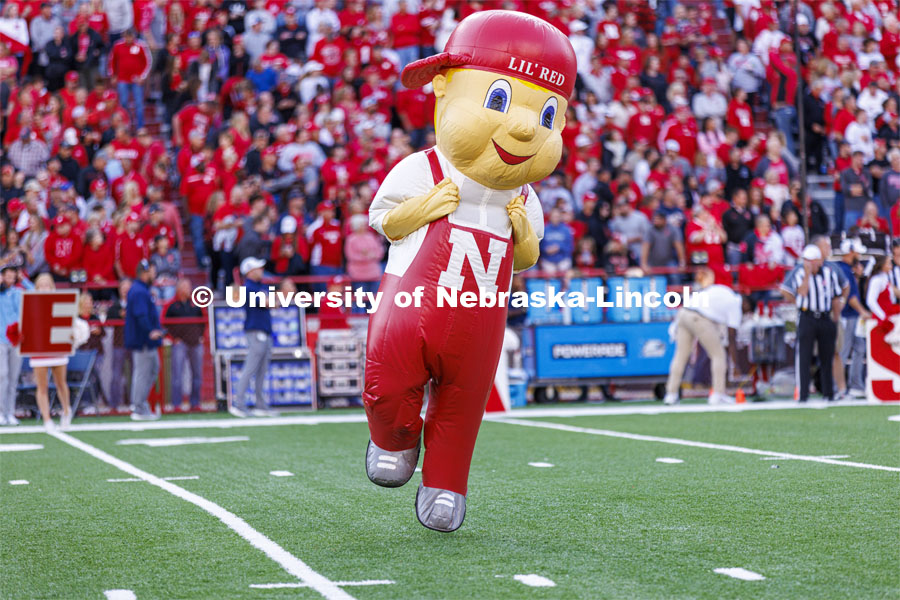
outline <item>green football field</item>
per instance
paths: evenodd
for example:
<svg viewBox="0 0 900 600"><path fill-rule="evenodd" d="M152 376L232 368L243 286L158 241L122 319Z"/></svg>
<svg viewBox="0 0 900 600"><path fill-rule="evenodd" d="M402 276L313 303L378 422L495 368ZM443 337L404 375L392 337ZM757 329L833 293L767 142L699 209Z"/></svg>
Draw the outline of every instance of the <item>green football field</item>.
<svg viewBox="0 0 900 600"><path fill-rule="evenodd" d="M351 411L250 421L219 417L175 418L152 424L81 418L69 433L49 435L30 428L0 433L0 595L4 598L382 599L435 598L900 598L900 425L897 406L839 406L815 409L784 405L708 412L703 405L686 405L667 412L652 404L648 414L636 414L642 407L563 407L523 411L483 423L472 468L466 520L461 530L447 535L422 528L413 513L418 474L402 489L382 489L366 480L363 458L368 435L363 413Z"/></svg>

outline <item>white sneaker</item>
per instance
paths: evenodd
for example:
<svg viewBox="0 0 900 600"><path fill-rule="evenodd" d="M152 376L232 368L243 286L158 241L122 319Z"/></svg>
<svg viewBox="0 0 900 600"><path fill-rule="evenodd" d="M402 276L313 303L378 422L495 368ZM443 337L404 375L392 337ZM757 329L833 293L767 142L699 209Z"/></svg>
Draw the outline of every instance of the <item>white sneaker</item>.
<svg viewBox="0 0 900 600"><path fill-rule="evenodd" d="M1 423L10 426L18 426L20 423L18 419L13 415L7 415L5 418L5 423Z"/></svg>
<svg viewBox="0 0 900 600"><path fill-rule="evenodd" d="M136 421L155 421L160 419L160 416L155 413L151 412L145 413L132 412L131 416L131 420Z"/></svg>
<svg viewBox="0 0 900 600"><path fill-rule="evenodd" d="M238 407L234 406L230 406L227 411L233 416L240 418L247 418L249 415L249 413Z"/></svg>
<svg viewBox="0 0 900 600"><path fill-rule="evenodd" d="M50 420L44 421L43 423L44 429L45 427L46 432L51 433L57 431L57 427L55 423L54 423L51 418Z"/></svg>
<svg viewBox="0 0 900 600"><path fill-rule="evenodd" d="M714 405L735 404L735 399L724 394L711 393L708 400L709 404Z"/></svg>
<svg viewBox="0 0 900 600"><path fill-rule="evenodd" d="M72 419L73 417L71 409L69 413L65 413L61 416L60 421L60 428L63 430L67 430L71 425Z"/></svg>
<svg viewBox="0 0 900 600"><path fill-rule="evenodd" d="M250 414L256 417L274 417L279 415L275 410L260 408L251 409Z"/></svg>
<svg viewBox="0 0 900 600"><path fill-rule="evenodd" d="M680 402L678 394L666 394L663 400L664 405L676 405Z"/></svg>
<svg viewBox="0 0 900 600"><path fill-rule="evenodd" d="M856 389L850 389L849 391L849 395L854 398L864 398L866 397L866 393L864 390Z"/></svg>
<svg viewBox="0 0 900 600"><path fill-rule="evenodd" d="M10 423L8 419L5 415L0 414L0 426L3 426L10 425Z"/></svg>

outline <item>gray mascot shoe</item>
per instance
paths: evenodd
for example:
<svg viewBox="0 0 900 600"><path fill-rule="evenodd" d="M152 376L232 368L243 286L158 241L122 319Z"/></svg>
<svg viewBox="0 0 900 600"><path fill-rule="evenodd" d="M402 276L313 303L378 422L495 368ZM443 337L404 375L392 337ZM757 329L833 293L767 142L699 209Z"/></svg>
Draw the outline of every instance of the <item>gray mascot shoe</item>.
<svg viewBox="0 0 900 600"><path fill-rule="evenodd" d="M368 444L366 455L366 471L370 480L377 485L385 487L400 487L409 481L415 471L418 461L421 442L417 443L416 447L401 451L388 451L380 449L370 440Z"/></svg>
<svg viewBox="0 0 900 600"><path fill-rule="evenodd" d="M451 532L459 528L463 522L466 510L466 497L460 494L442 489L426 487L420 483L416 499L416 508L417 516L421 524L427 528L438 531Z"/></svg>

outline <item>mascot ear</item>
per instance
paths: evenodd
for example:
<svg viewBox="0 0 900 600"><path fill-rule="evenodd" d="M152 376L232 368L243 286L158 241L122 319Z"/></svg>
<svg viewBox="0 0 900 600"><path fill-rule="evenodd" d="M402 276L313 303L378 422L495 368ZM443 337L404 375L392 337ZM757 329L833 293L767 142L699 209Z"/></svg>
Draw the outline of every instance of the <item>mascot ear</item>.
<svg viewBox="0 0 900 600"><path fill-rule="evenodd" d="M446 92L447 82L447 77L443 74L437 74L432 80L433 89L435 97L440 98L444 96Z"/></svg>
<svg viewBox="0 0 900 600"><path fill-rule="evenodd" d="M566 126L567 122L565 115L563 115L563 116L560 123L560 130L564 130Z"/></svg>

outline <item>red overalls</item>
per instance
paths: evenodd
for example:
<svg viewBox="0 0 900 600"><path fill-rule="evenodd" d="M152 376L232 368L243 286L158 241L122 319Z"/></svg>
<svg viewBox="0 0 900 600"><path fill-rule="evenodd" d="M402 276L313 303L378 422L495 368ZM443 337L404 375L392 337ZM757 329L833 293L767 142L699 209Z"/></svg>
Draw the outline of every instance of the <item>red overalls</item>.
<svg viewBox="0 0 900 600"><path fill-rule="evenodd" d="M489 307L436 306L437 288L441 273L448 269L452 251L451 231L459 229L473 236L484 266L490 263L489 245L493 243L496 256L499 241L506 245L495 282L498 292L509 292L513 265L513 241L481 230L449 223L447 216L429 224L423 244L402 277L385 273L379 288L383 295L380 307L369 320L364 398L372 441L380 448L391 451L407 450L417 445L424 423L420 416L425 385L432 380L430 399L424 422L425 453L422 472L424 485L465 495L470 464L476 438L497 367L506 324L507 305ZM393 300L398 291L412 292L418 286L425 286L421 307L397 307ZM479 291L468 257L462 263L463 284L458 293ZM445 177L434 150L426 150L435 185Z"/></svg>

